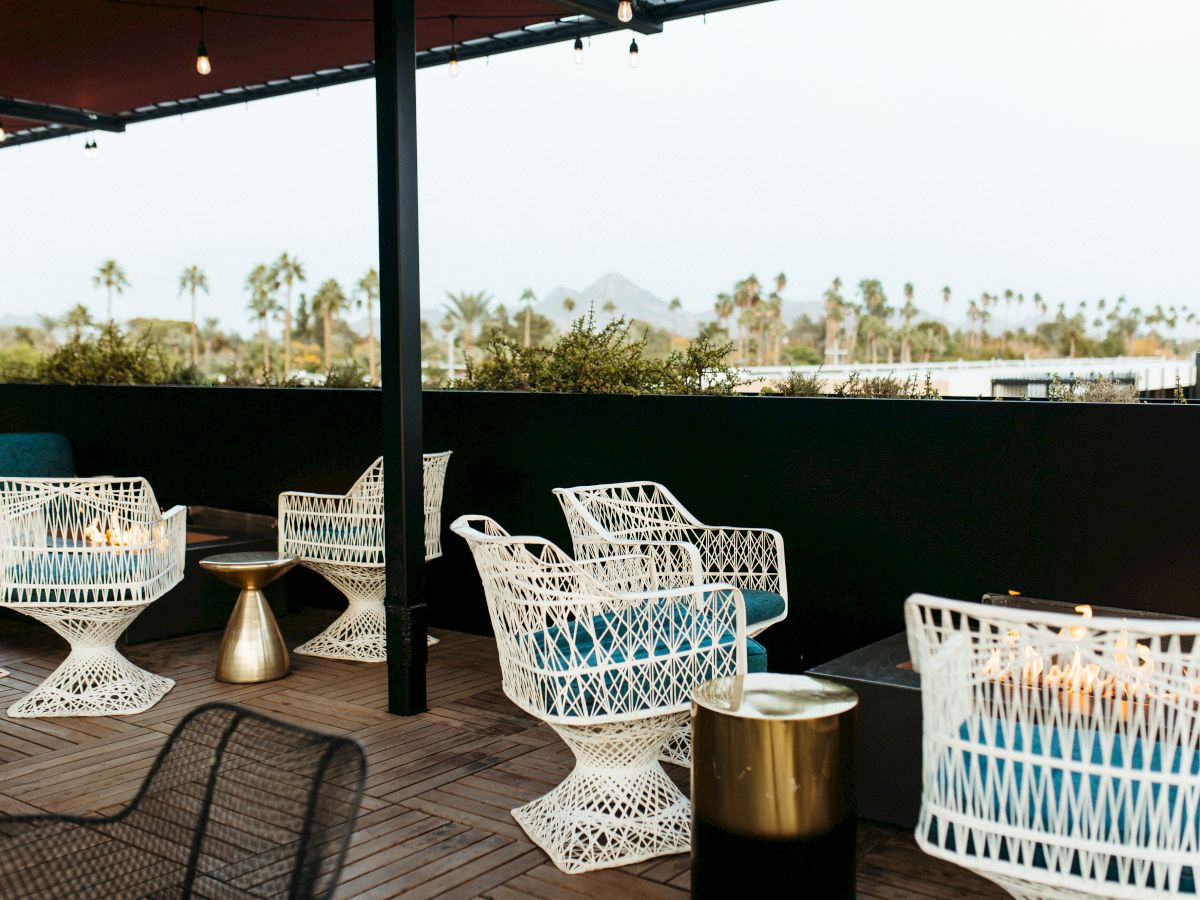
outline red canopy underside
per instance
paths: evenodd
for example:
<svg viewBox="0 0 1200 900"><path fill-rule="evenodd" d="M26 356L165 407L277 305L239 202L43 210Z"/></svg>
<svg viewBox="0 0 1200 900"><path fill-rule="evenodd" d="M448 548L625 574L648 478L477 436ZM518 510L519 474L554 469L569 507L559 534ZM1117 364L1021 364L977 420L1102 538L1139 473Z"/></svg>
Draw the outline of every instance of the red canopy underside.
<svg viewBox="0 0 1200 900"><path fill-rule="evenodd" d="M175 8L133 5L109 0L0 0L0 96L110 113L357 63L373 60L372 0L220 0L205 15L205 40L213 66L211 75L199 76L194 67L200 24L195 2L164 0ZM417 0L417 50L441 47L451 44L450 14L456 14L455 37L459 43L563 17L564 9L542 0ZM33 124L6 117L3 125L13 132ZM269 15L311 16L315 21L270 18Z"/></svg>

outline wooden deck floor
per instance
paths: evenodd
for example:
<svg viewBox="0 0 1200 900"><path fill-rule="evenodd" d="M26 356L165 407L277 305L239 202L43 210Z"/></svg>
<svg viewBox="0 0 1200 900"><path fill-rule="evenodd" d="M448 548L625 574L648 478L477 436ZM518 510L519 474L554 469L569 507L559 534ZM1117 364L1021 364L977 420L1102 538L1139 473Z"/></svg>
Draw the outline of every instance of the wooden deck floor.
<svg viewBox="0 0 1200 900"><path fill-rule="evenodd" d="M357 735L368 748L369 766L366 798L342 879L341 897L585 897L662 898L687 896L690 863L683 853L619 869L574 876L561 874L512 821L508 810L548 790L569 772L572 757L553 732L518 711L501 693L493 641L475 636L439 631L442 642L430 650L428 714L403 719L386 713L384 667L295 656L290 677L262 685L239 686L217 683L212 676L219 634L205 634L130 648L127 655L139 665L175 678L178 684L152 711L133 717L14 719L0 713L0 813L47 811L81 813L111 811L133 795L165 736L186 711L207 700L226 699L305 725ZM859 896L884 900L1005 897L998 889L960 869L923 856L908 833L863 822L859 831ZM46 676L64 655L65 645L41 625L0 619L0 664L12 673L0 681L0 710ZM280 621L291 647L319 631L332 615L313 609ZM685 770L672 773L687 791Z"/></svg>

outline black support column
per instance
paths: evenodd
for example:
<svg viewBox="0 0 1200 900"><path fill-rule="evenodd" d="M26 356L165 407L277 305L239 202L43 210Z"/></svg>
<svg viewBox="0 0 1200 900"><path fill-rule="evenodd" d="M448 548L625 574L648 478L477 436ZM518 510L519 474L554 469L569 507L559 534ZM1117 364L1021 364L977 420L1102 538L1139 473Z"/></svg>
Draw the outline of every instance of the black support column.
<svg viewBox="0 0 1200 900"><path fill-rule="evenodd" d="M382 407L385 505L386 600L389 712L412 716L426 709L426 629L422 481L422 419L416 114L415 109L415 0L374 0L374 23L378 177Z"/></svg>

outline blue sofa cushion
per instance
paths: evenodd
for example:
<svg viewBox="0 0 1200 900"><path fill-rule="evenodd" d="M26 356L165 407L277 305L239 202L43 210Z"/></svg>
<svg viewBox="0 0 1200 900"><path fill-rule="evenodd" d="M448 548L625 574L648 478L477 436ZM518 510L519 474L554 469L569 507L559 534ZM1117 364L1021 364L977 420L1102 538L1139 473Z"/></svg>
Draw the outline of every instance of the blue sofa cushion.
<svg viewBox="0 0 1200 900"><path fill-rule="evenodd" d="M552 626L529 635L541 666L557 670L594 668L600 664L601 653L615 663L626 662L623 646L631 629L646 629L644 614L631 612L607 612L588 620L573 620L565 626ZM630 667L604 669L602 683L585 672L579 676L547 679L543 686L547 693L547 709L553 714L569 716L603 714L601 697L619 696L633 689L646 695L648 680L654 676L652 667L636 663L670 655L673 645L682 650L691 648L686 636L669 642L664 634L655 642L652 653L645 641L638 641ZM677 629L690 634L712 619L697 612L687 603L675 603L670 614L670 630ZM746 644L748 672L766 672L768 664L766 648L748 638ZM696 681L703 682L714 675L700 670L711 668L704 662L698 662ZM728 646L736 637L727 630L717 637L718 646ZM700 648L710 647L713 639L707 636L698 644Z"/></svg>
<svg viewBox="0 0 1200 900"><path fill-rule="evenodd" d="M1128 740L1104 738L1094 730L1061 728L1050 725L1011 728L1011 740L999 720L977 717L962 723L958 736L974 749L957 751L971 781L1009 786L1006 794L996 790L988 817L1002 825L1050 830L1061 815L1066 825L1053 827L1054 832L1089 833L1134 855L1138 846L1152 846L1158 841L1144 824L1134 831L1131 812L1149 796L1150 806L1165 805L1172 825L1195 846L1200 840L1200 804L1182 792L1176 783L1180 775L1200 776L1200 748L1164 747L1160 742L1139 737ZM1187 865L1180 871L1178 889L1184 893L1195 894L1195 870ZM1088 774L1074 770L1072 764L1108 765L1118 770L1114 775ZM1038 846L1029 862L1037 868L1047 868L1047 850ZM948 760L938 771L944 790L952 776ZM1105 881L1121 880L1114 860L1105 871ZM1071 864L1072 874L1083 874L1077 857ZM946 834L942 843L954 850L952 835ZM982 848L970 846L962 850L975 856ZM1018 789L1023 780L1029 785L1025 793ZM960 793L960 803L969 799Z"/></svg>
<svg viewBox="0 0 1200 900"><path fill-rule="evenodd" d="M95 552L77 553L56 552L49 550L44 553L38 553L15 567L9 574L9 582L47 586L128 583L140 581L142 554L114 548L106 548Z"/></svg>
<svg viewBox="0 0 1200 900"><path fill-rule="evenodd" d="M54 478L73 477L77 474L70 444L63 435L55 433L0 433L0 478L43 477Z"/></svg>

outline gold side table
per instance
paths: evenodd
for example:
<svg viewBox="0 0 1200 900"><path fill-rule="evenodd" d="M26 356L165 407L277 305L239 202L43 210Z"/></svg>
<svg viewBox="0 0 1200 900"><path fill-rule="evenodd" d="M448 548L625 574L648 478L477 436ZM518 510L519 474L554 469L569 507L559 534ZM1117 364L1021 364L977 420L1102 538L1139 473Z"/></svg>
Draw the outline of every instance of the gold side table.
<svg viewBox="0 0 1200 900"><path fill-rule="evenodd" d="M216 555L200 560L199 565L219 579L241 589L221 642L216 669L216 678L221 681L235 683L253 683L273 680L287 676L290 666L289 655L276 621L262 589L286 573L299 562L296 557L283 557L267 552L236 552Z"/></svg>
<svg viewBox="0 0 1200 900"><path fill-rule="evenodd" d="M713 680L694 690L692 708L692 897L728 897L730 866L736 866L739 893L774 897L791 884L791 896L818 896L826 900L856 896L856 772L855 739L858 696L842 684L807 676L759 673Z"/></svg>

